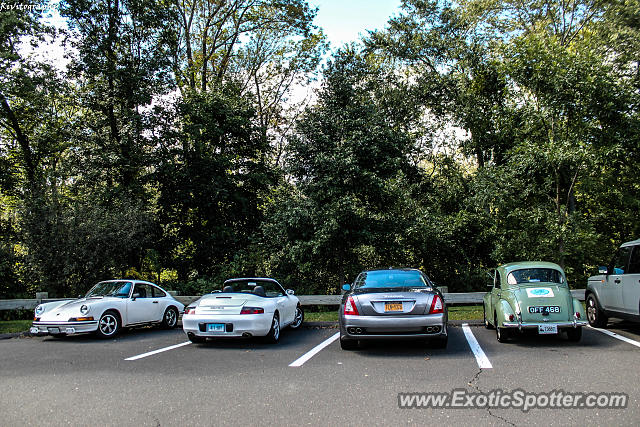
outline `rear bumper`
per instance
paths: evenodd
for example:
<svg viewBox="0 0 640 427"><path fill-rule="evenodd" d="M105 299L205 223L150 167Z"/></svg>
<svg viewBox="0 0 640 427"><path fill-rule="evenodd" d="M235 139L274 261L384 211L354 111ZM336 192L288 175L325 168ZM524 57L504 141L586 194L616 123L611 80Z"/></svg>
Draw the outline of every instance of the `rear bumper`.
<svg viewBox="0 0 640 427"><path fill-rule="evenodd" d="M272 312L263 314L231 315L187 315L182 317L183 330L187 335L191 334L200 337L213 337L217 338L228 337L266 336L271 328L273 316ZM225 332L207 332L206 327L207 324L225 324Z"/></svg>
<svg viewBox="0 0 640 427"><path fill-rule="evenodd" d="M88 333L96 331L98 328L98 321L85 321L81 322L33 322L29 332L34 335L44 335L57 334L70 335L80 333Z"/></svg>
<svg viewBox="0 0 640 427"><path fill-rule="evenodd" d="M520 329L537 328L541 325L555 325L559 328L565 329L585 326L589 323L587 321L579 320L572 320L574 321L556 322L504 322L503 325L504 328L515 328Z"/></svg>
<svg viewBox="0 0 640 427"><path fill-rule="evenodd" d="M393 316L363 316L345 315L340 317L340 324L341 336L346 339L362 340L371 339L401 339L439 337L448 335L446 327L444 314L431 314L433 315Z"/></svg>

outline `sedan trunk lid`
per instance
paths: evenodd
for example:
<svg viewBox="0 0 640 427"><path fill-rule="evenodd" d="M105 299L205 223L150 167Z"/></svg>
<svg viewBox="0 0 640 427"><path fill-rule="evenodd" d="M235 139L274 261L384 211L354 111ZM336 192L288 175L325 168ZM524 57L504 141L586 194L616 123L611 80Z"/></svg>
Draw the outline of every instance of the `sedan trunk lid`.
<svg viewBox="0 0 640 427"><path fill-rule="evenodd" d="M430 307L434 293L431 291L413 290L399 291L386 290L366 291L362 288L352 295L358 308L360 315L369 316L419 315L423 315L427 313Z"/></svg>

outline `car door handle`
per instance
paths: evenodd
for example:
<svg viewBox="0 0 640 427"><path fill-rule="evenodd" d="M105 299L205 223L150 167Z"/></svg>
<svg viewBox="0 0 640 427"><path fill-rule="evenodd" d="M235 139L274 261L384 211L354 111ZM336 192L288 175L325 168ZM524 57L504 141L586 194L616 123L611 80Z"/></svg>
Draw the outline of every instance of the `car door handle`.
<svg viewBox="0 0 640 427"><path fill-rule="evenodd" d="M617 278L613 281L617 284L621 283L620 282L620 279Z"/></svg>
<svg viewBox="0 0 640 427"><path fill-rule="evenodd" d="M157 304L160 302L158 301L154 301L151 303Z"/></svg>

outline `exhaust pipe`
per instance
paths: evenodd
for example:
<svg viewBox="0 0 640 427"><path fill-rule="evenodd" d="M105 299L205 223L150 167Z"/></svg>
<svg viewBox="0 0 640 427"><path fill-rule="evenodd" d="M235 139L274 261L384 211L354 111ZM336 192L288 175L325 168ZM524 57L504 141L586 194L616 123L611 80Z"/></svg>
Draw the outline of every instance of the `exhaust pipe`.
<svg viewBox="0 0 640 427"><path fill-rule="evenodd" d="M356 332L357 334L361 334L362 333L362 329L360 328L356 328Z"/></svg>
<svg viewBox="0 0 640 427"><path fill-rule="evenodd" d="M433 332L433 328L429 326L429 327L426 328L426 332L429 333Z"/></svg>
<svg viewBox="0 0 640 427"><path fill-rule="evenodd" d="M244 332L242 335L242 337L247 338L252 337L252 334L249 332Z"/></svg>

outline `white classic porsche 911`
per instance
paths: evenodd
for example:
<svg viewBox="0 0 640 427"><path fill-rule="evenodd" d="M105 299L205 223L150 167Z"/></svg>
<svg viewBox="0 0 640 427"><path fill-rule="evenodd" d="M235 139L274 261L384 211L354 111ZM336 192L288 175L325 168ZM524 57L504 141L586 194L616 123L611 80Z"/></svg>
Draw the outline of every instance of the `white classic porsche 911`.
<svg viewBox="0 0 640 427"><path fill-rule="evenodd" d="M159 324L166 328L174 328L177 324L179 315L185 306L161 288L150 282L135 280L110 280L97 283L83 298L45 303L36 306L34 320L30 330L31 334L59 336L81 333L94 332L101 338L109 338L114 336L124 327L144 326L150 324Z"/></svg>
<svg viewBox="0 0 640 427"><path fill-rule="evenodd" d="M187 306L184 313L182 322L184 331L192 342L197 343L204 342L207 338L263 336L270 342L275 343L279 340L281 328L288 326L294 329L299 328L302 324L305 317L298 298L294 296L294 290L285 290L276 280L269 278L238 278L225 281L222 288L204 296Z"/></svg>

